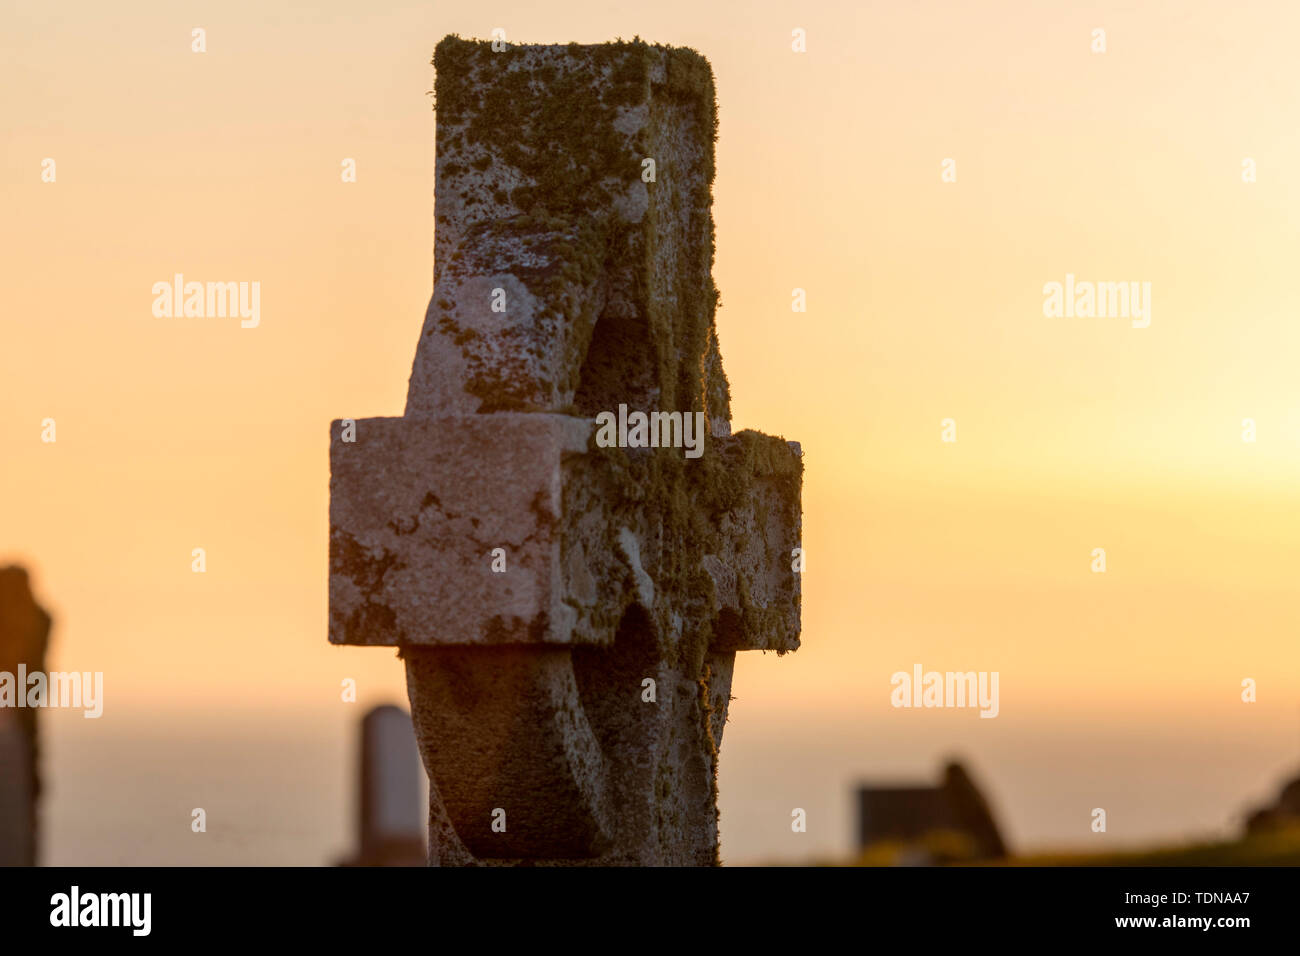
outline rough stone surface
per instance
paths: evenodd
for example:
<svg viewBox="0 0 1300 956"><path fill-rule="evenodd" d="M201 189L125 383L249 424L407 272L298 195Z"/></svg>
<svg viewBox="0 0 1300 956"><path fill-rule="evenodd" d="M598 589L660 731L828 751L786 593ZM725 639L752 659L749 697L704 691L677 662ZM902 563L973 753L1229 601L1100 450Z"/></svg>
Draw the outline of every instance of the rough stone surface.
<svg viewBox="0 0 1300 956"><path fill-rule="evenodd" d="M349 644L487 644L570 640L575 610L564 603L560 575L561 455L585 450L589 422L565 416L503 413L426 419L368 419L358 423L355 443L334 442L331 460L331 641ZM492 549L504 548L507 573L492 572Z"/></svg>
<svg viewBox="0 0 1300 956"><path fill-rule="evenodd" d="M632 43L506 48L447 38L436 50L437 133L435 287L416 354L404 418L358 420L352 442L334 422L331 451L330 638L336 643L397 645L406 663L412 717L430 781L430 863L448 865L496 863L697 865L717 863L716 770L736 650L794 650L799 644L799 580L790 553L799 545L802 460L797 444L749 431L731 435L728 390L715 333L711 201L715 109L711 70L694 51ZM687 460L681 448L604 448L595 441L594 418L622 404L639 411L701 412L709 423L702 457ZM495 548L505 549L506 573L492 570ZM644 181L645 159L654 159L655 181Z"/></svg>
<svg viewBox="0 0 1300 956"><path fill-rule="evenodd" d="M489 44L446 38L435 52L437 117L435 285L411 378L405 415L416 417L505 410L596 412L616 397L635 408L702 408L707 388L710 416L729 419L728 395L711 323L717 296L711 278L713 226L710 212L715 118L713 79L708 63L694 51L628 43L587 46L514 46L495 53ZM505 291L507 312L492 312L492 289ZM655 161L655 183L643 182L644 160Z"/></svg>

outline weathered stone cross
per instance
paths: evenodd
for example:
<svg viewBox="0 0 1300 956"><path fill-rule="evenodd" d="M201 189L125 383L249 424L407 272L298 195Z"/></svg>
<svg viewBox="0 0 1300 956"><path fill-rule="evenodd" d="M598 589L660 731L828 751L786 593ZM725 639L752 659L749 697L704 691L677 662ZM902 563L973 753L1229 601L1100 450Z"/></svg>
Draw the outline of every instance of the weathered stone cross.
<svg viewBox="0 0 1300 956"><path fill-rule="evenodd" d="M412 716L430 783L430 863L446 865L490 863L711 864L718 861L716 771L737 650L789 651L798 647L800 586L792 559L800 537L801 456L797 444L751 432L730 435L729 394L715 336L711 201L715 108L712 70L696 52L641 43L506 47L447 38L438 46L435 283L411 377L405 416L333 423L331 452L330 641L398 646L406 666ZM703 414L709 423L702 457L687 458L682 447L601 447L593 420L620 407ZM654 445L680 445L681 435L659 421Z"/></svg>

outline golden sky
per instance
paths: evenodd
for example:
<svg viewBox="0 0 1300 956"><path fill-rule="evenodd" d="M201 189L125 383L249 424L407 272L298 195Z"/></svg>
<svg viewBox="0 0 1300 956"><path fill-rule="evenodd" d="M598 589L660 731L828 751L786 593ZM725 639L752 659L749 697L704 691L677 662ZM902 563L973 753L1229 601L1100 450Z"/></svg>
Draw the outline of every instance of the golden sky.
<svg viewBox="0 0 1300 956"><path fill-rule="evenodd" d="M856 777L928 777L956 745L1006 809L1013 837L1087 842L1087 810L1110 798L1114 833L1132 839L1219 826L1293 764L1300 745L1300 653L1295 572L1300 555L1297 238L1300 221L1300 67L1291 48L1299 16L1291 3L821 3L489 4L41 3L18 0L0 10L3 307L0 327L0 560L22 560L56 619L54 667L105 671L107 715L146 722L161 713L337 719L339 680L358 679L363 703L404 694L391 651L326 645L327 437L331 418L399 414L432 277L433 45L446 33L539 42L640 37L698 48L715 67L721 120L715 202L719 331L736 423L801 441L805 451L804 648L793 657L751 655L739 664L723 765L723 830L740 856L802 852L788 835L789 807L813 807L807 846L846 846L845 793ZM890 709L889 674L912 667L1001 672L999 719ZM261 322L153 317L151 285L179 272L193 279L261 282ZM1152 283L1152 322L1043 317L1043 285L1081 279ZM771 766L776 746L816 756L814 794ZM1233 778L1208 798L1187 784L1231 765ZM1136 782L1152 759L1142 741L1168 761L1168 772ZM1243 677L1259 681L1259 704L1239 702ZM791 312L792 288L807 289L808 312ZM207 573L190 572L194 547L207 549ZM206 29L207 53L191 53L192 28ZM1107 549L1107 573L1089 571L1095 547ZM341 183L342 159L356 159L357 183ZM790 51L793 28L807 30L807 53ZM1106 29L1106 53L1090 52L1093 28ZM942 419L955 420L958 441L940 442ZM1256 161L1258 182L1242 183L1242 159ZM57 442L40 441L44 418L56 419ZM942 159L955 159L957 182L941 182ZM42 159L56 160L56 182L42 182ZM1242 442L1242 419L1256 421L1257 441Z"/></svg>

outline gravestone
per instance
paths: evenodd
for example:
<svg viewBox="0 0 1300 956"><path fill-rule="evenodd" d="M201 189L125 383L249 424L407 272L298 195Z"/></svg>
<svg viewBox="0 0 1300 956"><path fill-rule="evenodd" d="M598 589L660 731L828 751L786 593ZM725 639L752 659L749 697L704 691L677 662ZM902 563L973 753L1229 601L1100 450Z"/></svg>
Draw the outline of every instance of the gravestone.
<svg viewBox="0 0 1300 956"><path fill-rule="evenodd" d="M343 864L354 866L408 866L423 864L425 857L425 812L421 804L420 760L409 715L396 706L385 705L371 709L361 720L357 826L358 850L356 857Z"/></svg>
<svg viewBox="0 0 1300 956"><path fill-rule="evenodd" d="M1300 827L1300 775L1285 783L1275 803L1257 808L1247 814L1245 821L1245 836L1269 833L1276 830Z"/></svg>
<svg viewBox="0 0 1300 956"><path fill-rule="evenodd" d="M751 431L731 435L729 397L714 326L712 187L716 118L712 69L693 51L641 43L505 47L448 37L436 49L437 158L434 292L417 347L404 417L334 421L331 434L330 641L398 647L405 664L415 731L429 779L430 864L717 864L717 766L737 650L791 651L798 647L801 454L797 444ZM635 428L610 448L609 414L626 420L656 412L654 442ZM688 456L686 426L703 420L702 454Z"/></svg>
<svg viewBox="0 0 1300 956"><path fill-rule="evenodd" d="M1008 852L988 801L960 762L952 761L945 766L939 786L893 786L865 785L857 790L859 850L866 850L879 843L891 841L908 847L910 859L925 859L924 845L927 838L937 834L959 837L963 858L994 859L1006 857Z"/></svg>
<svg viewBox="0 0 1300 956"><path fill-rule="evenodd" d="M16 716L17 712L5 708L0 710L0 866L35 866L35 785L28 735Z"/></svg>
<svg viewBox="0 0 1300 956"><path fill-rule="evenodd" d="M30 707L16 708L2 707L0 711L0 866L35 866L38 852L38 801L41 790L37 726L39 709ZM45 670L45 657L51 623L50 617L36 602L31 592L27 572L19 566L0 567L0 672L16 682L20 664L28 673ZM15 693L25 693L27 688L15 687Z"/></svg>

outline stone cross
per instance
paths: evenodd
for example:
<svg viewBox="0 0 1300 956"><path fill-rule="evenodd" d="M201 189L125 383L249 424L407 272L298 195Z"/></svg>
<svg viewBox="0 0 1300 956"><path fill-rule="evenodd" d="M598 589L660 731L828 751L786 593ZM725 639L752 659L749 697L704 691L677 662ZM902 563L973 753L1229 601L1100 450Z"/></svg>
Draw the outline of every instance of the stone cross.
<svg viewBox="0 0 1300 956"><path fill-rule="evenodd" d="M504 46L447 37L435 51L437 132L434 292L418 345L404 417L335 421L331 435L330 641L395 646L404 659L415 731L430 780L430 864L717 864L717 768L736 651L798 648L801 453L796 443L730 427L729 392L715 335L711 195L716 118L712 69L696 52L637 42L584 46Z"/></svg>
<svg viewBox="0 0 1300 956"><path fill-rule="evenodd" d="M38 799L41 791L37 722L38 708L27 707L11 709L4 707L0 712L0 866L35 866L38 858ZM21 566L0 567L0 674L14 682L22 664L27 672L44 672L51 618L36 602L31 591L27 572ZM27 688L14 686L16 693L25 694Z"/></svg>

